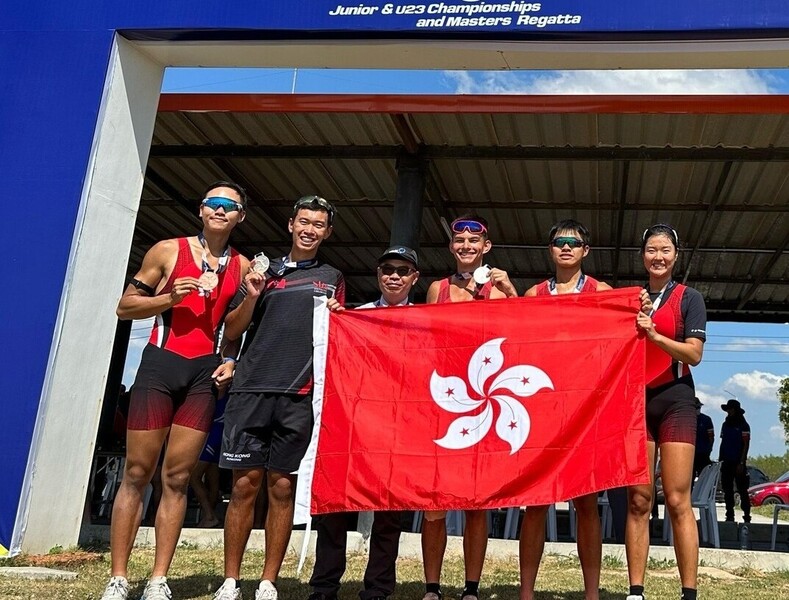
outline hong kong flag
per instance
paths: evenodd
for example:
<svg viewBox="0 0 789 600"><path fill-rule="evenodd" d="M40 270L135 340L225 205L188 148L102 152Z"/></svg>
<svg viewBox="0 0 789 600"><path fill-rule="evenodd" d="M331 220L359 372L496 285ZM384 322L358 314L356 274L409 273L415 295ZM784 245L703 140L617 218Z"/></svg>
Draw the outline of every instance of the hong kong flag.
<svg viewBox="0 0 789 600"><path fill-rule="evenodd" d="M305 458L298 486L312 488L311 513L379 509L465 509L548 504L615 487L648 482L644 409L645 343L635 327L639 291L638 287L595 293L348 311L329 314L316 311L315 395L317 456Z"/></svg>

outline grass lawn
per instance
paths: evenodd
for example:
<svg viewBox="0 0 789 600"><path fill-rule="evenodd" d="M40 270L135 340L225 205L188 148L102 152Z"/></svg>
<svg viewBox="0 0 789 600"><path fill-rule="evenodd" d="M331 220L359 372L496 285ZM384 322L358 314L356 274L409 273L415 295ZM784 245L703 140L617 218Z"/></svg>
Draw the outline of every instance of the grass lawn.
<svg viewBox="0 0 789 600"><path fill-rule="evenodd" d="M26 580L0 576L0 597L4 600L54 599L98 600L109 574L109 553L76 550L41 556L17 557L2 564L10 566L30 564L77 571L76 580ZM747 600L789 598L789 572L767 573L745 570L730 572L702 567L699 583L700 597L704 600ZM177 551L169 579L174 599L209 600L220 583L223 559L221 548L199 549L181 546ZM543 560L538 581L538 600L583 600L580 568L576 559L547 555ZM515 557L507 559L490 558L486 563L481 592L481 599L514 600L518 598L518 563ZM649 567L646 590L650 600L679 599L679 584L674 563L653 563ZM398 566L398 585L393 599L421 600L424 591L421 563L414 559L400 559ZM296 576L296 556L288 555L278 586L282 600L306 599L310 591L307 584L312 564L307 564L300 578ZM607 556L604 560L601 586L603 599L623 599L628 591L625 565L619 560ZM130 569L132 588L131 600L138 600L153 560L153 549L141 548L133 551ZM350 555L345 584L340 595L340 600L357 600L366 561L365 555ZM458 599L463 583L462 560L449 556L444 567L444 591L446 600ZM252 600L262 561L262 551L248 551L242 571L244 599Z"/></svg>

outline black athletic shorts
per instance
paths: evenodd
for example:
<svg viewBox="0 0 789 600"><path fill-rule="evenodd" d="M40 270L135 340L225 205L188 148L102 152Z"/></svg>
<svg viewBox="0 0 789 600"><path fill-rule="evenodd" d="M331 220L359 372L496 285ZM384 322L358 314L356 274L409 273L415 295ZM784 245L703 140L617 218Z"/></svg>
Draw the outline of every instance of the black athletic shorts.
<svg viewBox="0 0 789 600"><path fill-rule="evenodd" d="M216 389L211 376L220 363L220 355L212 354L190 359L148 343L143 351L140 365L130 395L130 402L127 426L128 430L154 430L169 427L174 424L206 432L210 430L215 409Z"/></svg>
<svg viewBox="0 0 789 600"><path fill-rule="evenodd" d="M297 470L311 439L313 423L312 395L291 395L241 392L235 393L231 391L226 407L220 464L222 468L244 469L261 467L283 473L290 473Z"/></svg>
<svg viewBox="0 0 789 600"><path fill-rule="evenodd" d="M648 439L659 444L669 442L679 442L691 444L695 446L697 421L695 405L695 391L691 377L686 376L657 388L648 388L646 392L646 419Z"/></svg>

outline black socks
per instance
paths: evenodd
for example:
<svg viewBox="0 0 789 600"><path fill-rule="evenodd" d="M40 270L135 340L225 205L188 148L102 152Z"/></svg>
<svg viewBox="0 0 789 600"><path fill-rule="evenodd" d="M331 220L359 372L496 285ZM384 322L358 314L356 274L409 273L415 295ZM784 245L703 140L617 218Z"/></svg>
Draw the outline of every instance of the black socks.
<svg viewBox="0 0 789 600"><path fill-rule="evenodd" d="M472 581L466 580L462 596L471 595L478 597L479 593L479 581Z"/></svg>
<svg viewBox="0 0 789 600"><path fill-rule="evenodd" d="M697 590L692 588L687 588L683 587L682 590L681 600L697 600Z"/></svg>
<svg viewBox="0 0 789 600"><path fill-rule="evenodd" d="M443 595L440 589L440 583L426 583L426 593L435 593L441 599Z"/></svg>
<svg viewBox="0 0 789 600"><path fill-rule="evenodd" d="M634 596L639 596L643 597L644 590L644 586L642 585L631 585L630 588L629 595Z"/></svg>

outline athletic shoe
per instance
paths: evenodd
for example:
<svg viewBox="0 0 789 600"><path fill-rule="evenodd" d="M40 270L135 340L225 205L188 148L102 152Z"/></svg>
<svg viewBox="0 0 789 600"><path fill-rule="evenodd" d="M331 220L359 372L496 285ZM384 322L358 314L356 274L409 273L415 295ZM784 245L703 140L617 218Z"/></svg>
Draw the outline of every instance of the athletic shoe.
<svg viewBox="0 0 789 600"><path fill-rule="evenodd" d="M423 600L442 600L442 595L431 592L428 592L424 595Z"/></svg>
<svg viewBox="0 0 789 600"><path fill-rule="evenodd" d="M215 593L213 600L242 600L242 596L241 589L236 587L234 580L226 580Z"/></svg>
<svg viewBox="0 0 789 600"><path fill-rule="evenodd" d="M478 600L478 595L464 590L462 595L461 600Z"/></svg>
<svg viewBox="0 0 789 600"><path fill-rule="evenodd" d="M267 580L262 580L259 586L255 593L255 600L278 600L278 594L277 590L271 582Z"/></svg>
<svg viewBox="0 0 789 600"><path fill-rule="evenodd" d="M328 596L321 592L313 592L309 595L307 600L337 600L337 596Z"/></svg>
<svg viewBox="0 0 789 600"><path fill-rule="evenodd" d="M150 580L146 586L140 599L141 600L172 600L172 594L168 586L166 577L155 577Z"/></svg>
<svg viewBox="0 0 789 600"><path fill-rule="evenodd" d="M100 600L127 600L129 591L129 583L125 577L115 576L110 579Z"/></svg>
<svg viewBox="0 0 789 600"><path fill-rule="evenodd" d="M628 595L626 599L627 600L645 600L645 596L643 595Z"/></svg>

